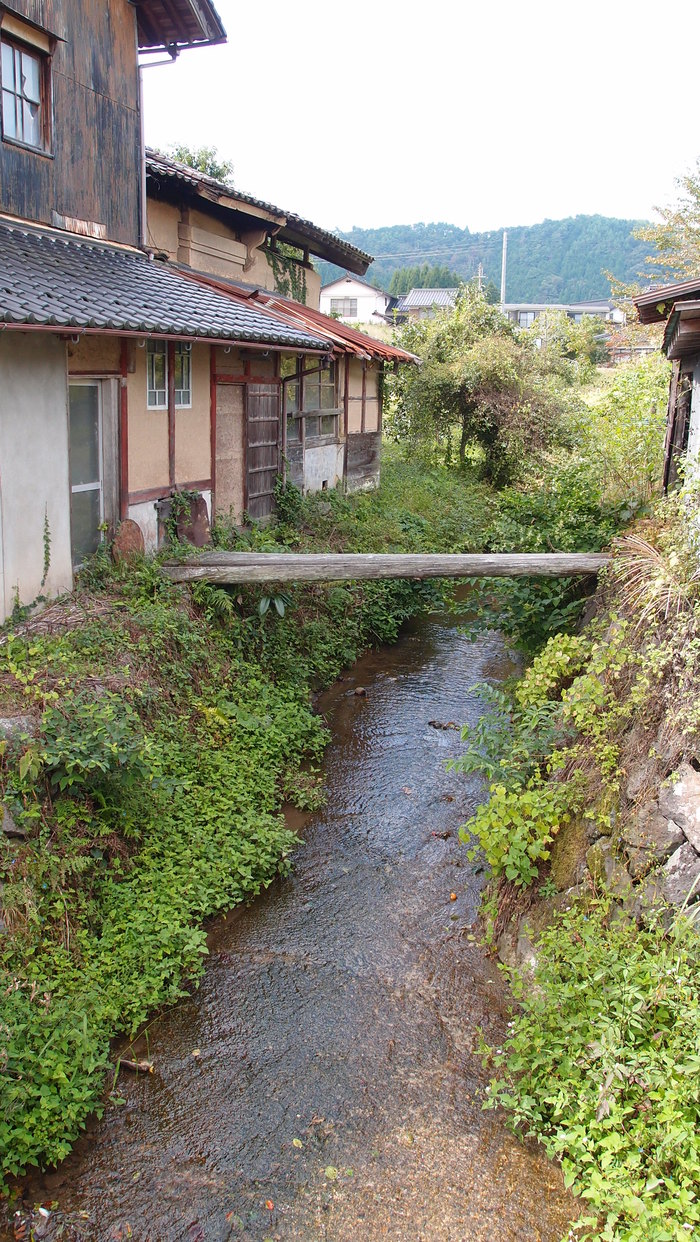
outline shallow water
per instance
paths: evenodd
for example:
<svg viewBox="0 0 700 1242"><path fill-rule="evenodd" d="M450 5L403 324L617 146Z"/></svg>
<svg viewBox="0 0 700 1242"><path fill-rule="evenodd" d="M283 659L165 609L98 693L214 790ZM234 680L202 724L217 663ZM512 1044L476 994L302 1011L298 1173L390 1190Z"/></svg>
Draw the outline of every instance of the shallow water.
<svg viewBox="0 0 700 1242"><path fill-rule="evenodd" d="M154 1075L119 1077L124 1104L93 1124L59 1171L26 1182L25 1202L58 1201L58 1206L37 1236L88 1240L293 1242L483 1242L558 1242L573 1211L559 1172L533 1146L522 1146L506 1130L501 1117L481 1110L486 1082L477 1051L479 1029L497 1043L507 1021L507 998L499 975L471 934L482 879L456 832L484 792L477 780L444 771L444 760L461 749L459 732L429 724L474 721L482 708L473 684L511 671L496 635L470 643L448 619L433 617L413 623L396 646L365 658L317 703L334 730L325 760L328 806L305 822L294 873L243 910L213 923L206 975L197 993L151 1024L136 1052L155 1061Z"/></svg>

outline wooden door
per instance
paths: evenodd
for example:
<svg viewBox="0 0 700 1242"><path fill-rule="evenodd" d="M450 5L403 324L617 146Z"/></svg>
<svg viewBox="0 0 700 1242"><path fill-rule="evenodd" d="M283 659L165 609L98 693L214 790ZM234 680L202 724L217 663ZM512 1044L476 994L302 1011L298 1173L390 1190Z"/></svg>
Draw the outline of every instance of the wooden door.
<svg viewBox="0 0 700 1242"><path fill-rule="evenodd" d="M259 520L269 517L274 510L274 487L281 466L280 441L281 415L280 386L276 384L250 384L247 388L247 489L245 509L252 519Z"/></svg>

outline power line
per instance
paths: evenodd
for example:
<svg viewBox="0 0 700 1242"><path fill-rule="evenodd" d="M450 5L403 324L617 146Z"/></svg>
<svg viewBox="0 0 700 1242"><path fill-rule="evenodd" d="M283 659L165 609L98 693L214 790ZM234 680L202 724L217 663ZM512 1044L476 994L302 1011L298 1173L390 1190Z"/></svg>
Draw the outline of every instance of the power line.
<svg viewBox="0 0 700 1242"><path fill-rule="evenodd" d="M479 254L491 248L497 254L501 249L501 237L487 243L476 242L469 244L462 244L447 248L424 249L420 248L410 251L400 251L375 254L374 260L414 258L421 258L425 257L438 258L461 254Z"/></svg>

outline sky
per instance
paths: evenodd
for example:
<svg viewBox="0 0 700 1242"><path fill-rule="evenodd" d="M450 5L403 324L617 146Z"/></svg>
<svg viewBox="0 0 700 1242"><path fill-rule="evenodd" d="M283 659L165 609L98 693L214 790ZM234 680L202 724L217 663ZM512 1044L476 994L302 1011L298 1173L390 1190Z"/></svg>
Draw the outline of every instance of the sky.
<svg viewBox="0 0 700 1242"><path fill-rule="evenodd" d="M699 0L678 0L669 7L644 0L404 0L352 0L343 4L305 0L267 0L260 7L235 0L214 0L228 34L227 45L184 51L175 63L143 71L146 139L150 145L214 146L233 162L235 186L334 231L439 220L480 232L589 212L633 219L653 219L653 209L678 197L674 179L695 165L700 149L696 75L683 60L697 46L700 23Z"/></svg>

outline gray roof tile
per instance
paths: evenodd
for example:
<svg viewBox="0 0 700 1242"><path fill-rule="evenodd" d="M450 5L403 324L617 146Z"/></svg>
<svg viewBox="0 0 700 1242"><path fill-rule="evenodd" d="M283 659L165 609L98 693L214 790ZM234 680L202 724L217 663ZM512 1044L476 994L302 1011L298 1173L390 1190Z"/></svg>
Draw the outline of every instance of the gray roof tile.
<svg viewBox="0 0 700 1242"><path fill-rule="evenodd" d="M0 321L70 328L92 328L169 336L209 338L327 350L327 342L292 326L244 300L226 296L175 271L166 264L138 252L0 220Z"/></svg>

